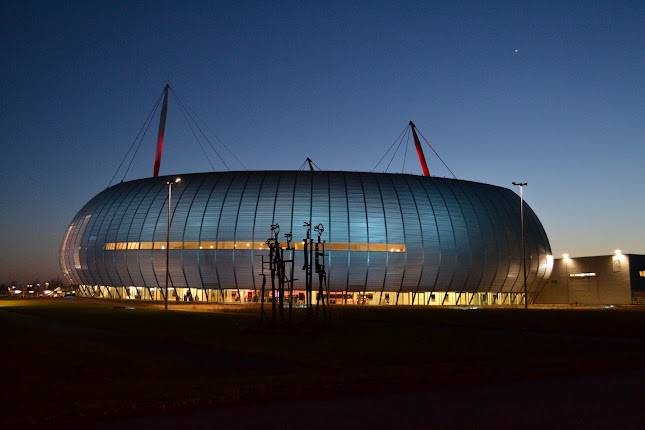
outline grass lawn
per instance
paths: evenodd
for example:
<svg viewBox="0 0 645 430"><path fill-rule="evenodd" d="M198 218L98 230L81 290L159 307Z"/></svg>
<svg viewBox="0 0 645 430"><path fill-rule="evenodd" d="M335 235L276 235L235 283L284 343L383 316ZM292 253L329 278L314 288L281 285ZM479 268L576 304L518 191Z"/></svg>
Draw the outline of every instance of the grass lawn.
<svg viewBox="0 0 645 430"><path fill-rule="evenodd" d="M0 300L2 390L0 394L0 425L49 425L63 423L109 423L136 417L157 417L169 414L263 404L267 402L338 399L447 391L457 393L462 389L494 390L500 387L607 375L635 373L640 379L645 368L645 312L638 310L606 310L436 309L409 307L333 307L329 324L308 324L301 311L295 313L294 324L272 327L269 321L261 328L256 307L225 306L213 312L163 311L154 306L128 303L134 310L118 304L81 299L61 300Z"/></svg>

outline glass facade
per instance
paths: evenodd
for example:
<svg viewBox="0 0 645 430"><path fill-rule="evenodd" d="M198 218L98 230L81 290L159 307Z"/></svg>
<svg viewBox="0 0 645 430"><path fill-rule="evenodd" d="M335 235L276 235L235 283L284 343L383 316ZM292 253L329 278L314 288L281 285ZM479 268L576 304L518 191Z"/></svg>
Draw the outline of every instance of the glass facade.
<svg viewBox="0 0 645 430"><path fill-rule="evenodd" d="M173 186L168 269L171 287L178 291L193 291L191 297L228 297L229 293L239 301L249 292L253 296L259 287L261 256L267 254L265 241L270 235L270 224L280 224L280 237L291 231L297 250L305 233L303 223L324 224L322 239L326 242L329 289L358 303L369 295L371 301L434 304L438 301L458 304L466 300L496 304L501 296L516 301L515 295L523 293L519 196L509 189L470 181L402 174L319 171L252 171L247 172L217 172L181 175L183 181ZM78 212L65 232L61 246L60 260L63 273L71 282L85 286L87 291L110 287L118 297L156 298L165 283L168 209L166 177L129 181L108 188L93 198ZM528 283L529 292L536 293L551 271L550 245L541 223L529 206L525 204ZM303 256L296 251L295 290L304 289Z"/></svg>

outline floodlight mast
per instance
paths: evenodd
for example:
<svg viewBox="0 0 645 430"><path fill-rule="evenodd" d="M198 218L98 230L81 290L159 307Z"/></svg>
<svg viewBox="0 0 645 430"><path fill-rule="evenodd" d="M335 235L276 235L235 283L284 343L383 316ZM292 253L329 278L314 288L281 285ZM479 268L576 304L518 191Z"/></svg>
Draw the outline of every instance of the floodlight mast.
<svg viewBox="0 0 645 430"><path fill-rule="evenodd" d="M166 238L165 254L166 260L166 270L164 294L164 310L168 311L168 295L169 273L169 257L170 229L172 218L172 186L181 182L181 177L176 177L176 178L167 180L166 184L168 187L168 206Z"/></svg>

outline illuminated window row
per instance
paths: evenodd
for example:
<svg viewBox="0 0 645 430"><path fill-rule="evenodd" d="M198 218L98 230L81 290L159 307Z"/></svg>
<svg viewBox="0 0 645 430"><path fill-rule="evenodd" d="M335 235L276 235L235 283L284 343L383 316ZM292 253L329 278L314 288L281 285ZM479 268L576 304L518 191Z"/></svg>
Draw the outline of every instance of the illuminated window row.
<svg viewBox="0 0 645 430"><path fill-rule="evenodd" d="M569 277L578 278L596 277L596 273L592 272L589 272L585 273L573 273L569 274Z"/></svg>
<svg viewBox="0 0 645 430"><path fill-rule="evenodd" d="M183 249L188 250L205 249L232 250L236 249L241 250L250 249L261 250L268 250L267 246L265 242L223 241L171 241L167 244L171 250ZM332 243L325 243L325 249L329 251L359 251L382 252L391 252L393 253L406 252L405 244L364 243L334 242ZM136 250L161 250L166 249L167 241L150 241L148 242L108 242L104 244L104 250L113 251ZM296 250L302 250L304 245L301 241L293 245Z"/></svg>

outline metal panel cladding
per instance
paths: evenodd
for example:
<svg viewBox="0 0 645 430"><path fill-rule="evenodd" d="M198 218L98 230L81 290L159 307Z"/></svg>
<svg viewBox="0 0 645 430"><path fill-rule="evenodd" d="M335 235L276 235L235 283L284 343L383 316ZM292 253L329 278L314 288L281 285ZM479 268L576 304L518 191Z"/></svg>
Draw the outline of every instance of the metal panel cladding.
<svg viewBox="0 0 645 430"><path fill-rule="evenodd" d="M322 171L249 171L245 172L217 172L181 175L182 181L174 186L170 234L169 269L172 286L216 289L255 289L258 283L260 256L267 253L262 245L269 236L271 223L280 223L281 234L291 232L297 245L304 236L303 221L326 226L322 239L327 242L327 270L330 289L337 291L409 291L520 292L522 288L521 257L520 202L517 194L506 188L463 180L400 174ZM163 286L165 279L165 246L167 226L167 176L124 182L104 190L88 202L77 214L64 234L60 254L61 268L70 281L78 284L149 287ZM534 212L525 204L528 281L530 291L536 291L550 274L551 249L545 232ZM297 253L295 289L303 288L302 255Z"/></svg>

